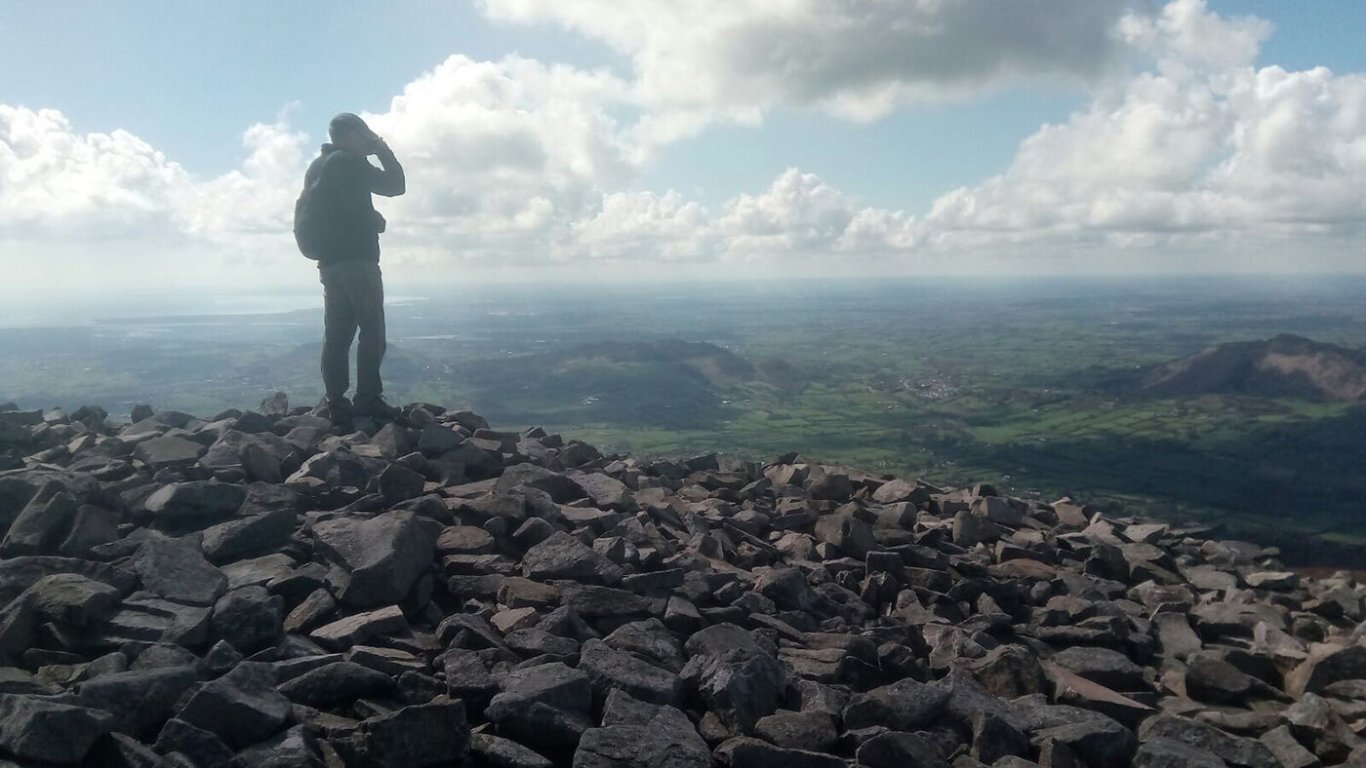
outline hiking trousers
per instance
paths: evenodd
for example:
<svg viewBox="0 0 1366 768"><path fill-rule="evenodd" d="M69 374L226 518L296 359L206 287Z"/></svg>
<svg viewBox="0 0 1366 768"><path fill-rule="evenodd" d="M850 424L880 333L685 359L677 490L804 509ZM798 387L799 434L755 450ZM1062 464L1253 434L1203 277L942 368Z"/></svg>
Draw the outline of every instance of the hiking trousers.
<svg viewBox="0 0 1366 768"><path fill-rule="evenodd" d="M382 277L378 263L364 260L353 260L319 265L320 280L324 288L324 340L321 358L321 371L327 398L332 401L344 397L349 387L350 347L359 330L356 366L356 400L364 400L380 397L383 388L380 373L380 367L386 348L386 336Z"/></svg>

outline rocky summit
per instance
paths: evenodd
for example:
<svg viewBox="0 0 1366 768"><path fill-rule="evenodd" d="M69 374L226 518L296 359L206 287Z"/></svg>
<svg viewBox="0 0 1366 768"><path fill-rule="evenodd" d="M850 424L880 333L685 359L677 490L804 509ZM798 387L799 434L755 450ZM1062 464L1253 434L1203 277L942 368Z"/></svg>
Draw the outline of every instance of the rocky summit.
<svg viewBox="0 0 1366 768"><path fill-rule="evenodd" d="M254 411L231 410L207 419L139 406L127 424L94 407L42 412L0 407L0 765L361 767L808 768L1087 767L1303 768L1366 764L1366 645L1362 587L1346 575L1313 580L1285 570L1270 547L1205 538L1208 531L1098 513L1078 501L1025 502L984 486L955 490L784 457L771 465L706 456L671 461L612 456L541 430L495 431L477 414L414 403L396 423L333 424L275 394Z"/></svg>

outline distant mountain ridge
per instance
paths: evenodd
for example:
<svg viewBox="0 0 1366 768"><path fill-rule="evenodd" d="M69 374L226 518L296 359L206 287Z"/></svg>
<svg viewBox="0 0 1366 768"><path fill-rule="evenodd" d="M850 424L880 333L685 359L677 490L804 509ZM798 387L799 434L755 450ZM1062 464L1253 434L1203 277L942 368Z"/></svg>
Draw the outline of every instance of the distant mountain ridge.
<svg viewBox="0 0 1366 768"><path fill-rule="evenodd" d="M1323 401L1356 402L1366 400L1366 352L1289 334L1281 334L1270 339L1220 344L1157 366L1144 375L1140 385L1146 391L1162 395L1241 394L1276 397L1293 397Z"/></svg>

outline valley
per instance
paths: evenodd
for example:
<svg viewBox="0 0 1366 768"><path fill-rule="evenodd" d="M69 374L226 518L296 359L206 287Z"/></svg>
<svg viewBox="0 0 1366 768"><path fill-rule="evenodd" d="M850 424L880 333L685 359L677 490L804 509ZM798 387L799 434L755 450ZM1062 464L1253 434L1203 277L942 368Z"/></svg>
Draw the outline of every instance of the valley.
<svg viewBox="0 0 1366 768"><path fill-rule="evenodd" d="M1357 564L1366 492L1366 407L1360 402L1237 390L1199 391L1144 388L1154 369L1214 345L1262 340L1288 333L1357 351L1366 343L1366 281L1355 279L1175 278L1061 281L915 280L834 283L810 281L653 287L601 286L471 288L390 303L389 399L473 408L501 427L540 426L638 456L720 453L766 460L793 449L810 461L838 463L950 485L993 482L1017 495L1050 499L1069 494L1103 505L1219 527L1226 535L1278 541L1289 560ZM139 402L205 414L285 390L295 405L309 405L321 395L316 368L319 310L259 314L147 317L52 328L0 328L0 398L26 408L97 403L120 415Z"/></svg>

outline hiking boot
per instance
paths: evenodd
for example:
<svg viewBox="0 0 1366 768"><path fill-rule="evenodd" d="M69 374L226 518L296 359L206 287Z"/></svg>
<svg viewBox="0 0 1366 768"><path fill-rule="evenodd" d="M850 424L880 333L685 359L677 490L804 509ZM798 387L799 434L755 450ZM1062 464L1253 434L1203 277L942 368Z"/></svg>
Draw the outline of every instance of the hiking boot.
<svg viewBox="0 0 1366 768"><path fill-rule="evenodd" d="M336 424L350 421L354 413L354 407L351 401L344 396L339 398L330 398L324 397L314 409L313 414Z"/></svg>
<svg viewBox="0 0 1366 768"><path fill-rule="evenodd" d="M383 420L396 420L401 414L401 410L386 403L382 396L357 397L354 406L355 415L368 417Z"/></svg>

